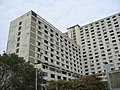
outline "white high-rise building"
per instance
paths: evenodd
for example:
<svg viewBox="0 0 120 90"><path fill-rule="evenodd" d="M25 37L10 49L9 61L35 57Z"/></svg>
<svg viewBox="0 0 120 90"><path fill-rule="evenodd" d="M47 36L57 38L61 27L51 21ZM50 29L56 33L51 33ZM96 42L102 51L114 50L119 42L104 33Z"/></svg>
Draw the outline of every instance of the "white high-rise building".
<svg viewBox="0 0 120 90"><path fill-rule="evenodd" d="M14 53L18 54L18 56L23 57L26 61L30 61L31 63L35 63L36 60L40 61L42 63L39 65L39 69L40 67L42 71L46 73L45 79L47 80L58 79L62 79L67 80L72 79L77 75L81 75L82 71L81 55L80 51L80 46L75 43L70 39L63 33L61 32L56 28L48 22L39 16L39 15L32 11L29 11L29 12L21 16L10 23L10 29L9 34L7 47L7 51L5 52L9 53L7 54Z"/></svg>
<svg viewBox="0 0 120 90"><path fill-rule="evenodd" d="M79 46L80 44L81 59L83 75L88 75L93 73L94 74L102 74L100 73L104 72L103 64L104 62L108 62L110 64L111 70L116 70L120 69L120 13L118 13L113 15L102 19L91 23L80 27L79 25L76 25L72 27L68 28L68 32L65 33L68 37L75 41Z"/></svg>
<svg viewBox="0 0 120 90"><path fill-rule="evenodd" d="M76 25L68 28L68 32L64 33L63 33L56 28L44 19L34 12L33 11L29 11L29 12L16 19L10 23L10 30L8 40L7 51L5 52L9 53L7 54L14 53L18 54L18 56L23 57L26 61L30 61L31 63L35 63L36 60L40 61L39 67L42 71L46 73L45 79L47 80L58 79L62 79L67 80L72 79L77 75L102 74L104 71L103 62L107 62L111 65L111 70L116 70L120 69L120 13L118 13L108 17L102 19L83 26Z"/></svg>

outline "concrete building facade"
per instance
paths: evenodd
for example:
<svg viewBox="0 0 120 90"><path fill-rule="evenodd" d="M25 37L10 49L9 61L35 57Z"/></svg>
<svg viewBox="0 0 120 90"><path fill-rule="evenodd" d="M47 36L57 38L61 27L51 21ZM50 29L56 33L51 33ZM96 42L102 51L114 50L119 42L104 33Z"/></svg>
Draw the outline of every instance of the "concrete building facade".
<svg viewBox="0 0 120 90"><path fill-rule="evenodd" d="M41 64L39 64L39 69L40 67L42 71L46 73L45 79L47 80L62 79L67 80L72 79L77 75L81 75L82 71L81 55L80 51L80 46L75 43L70 39L63 33L61 32L51 24L34 12L33 11L29 11L29 12L21 16L10 23L10 29L9 34L7 47L7 51L5 52L9 53L7 54L14 53L18 54L18 56L23 57L26 61L30 61L31 63L35 63L36 59L37 60L41 62Z"/></svg>
<svg viewBox="0 0 120 90"><path fill-rule="evenodd" d="M47 80L62 79L66 80L73 79L75 76L80 75L84 75L95 74L102 75L104 72L103 62L107 62L110 64L111 70L116 70L120 69L120 13L118 13L108 17L102 19L83 26L76 25L71 27L67 28L69 30L65 33L63 33L33 11L29 11L29 12L21 16L10 23L10 28L7 47L7 51L5 52L9 53L7 54L14 53L18 54L18 56L23 57L26 61L30 61L31 63L35 63L36 60L40 61L39 67L42 71L46 73L45 79Z"/></svg>
<svg viewBox="0 0 120 90"><path fill-rule="evenodd" d="M79 46L80 44L81 60L83 65L82 69L83 73L82 73L83 75L96 74L102 74L104 71L103 64L104 62L108 62L110 64L111 70L116 70L120 69L120 13L118 13L113 15L102 19L91 23L80 27L79 25L76 25L72 27L68 28L68 30L65 34L70 38L75 41Z"/></svg>

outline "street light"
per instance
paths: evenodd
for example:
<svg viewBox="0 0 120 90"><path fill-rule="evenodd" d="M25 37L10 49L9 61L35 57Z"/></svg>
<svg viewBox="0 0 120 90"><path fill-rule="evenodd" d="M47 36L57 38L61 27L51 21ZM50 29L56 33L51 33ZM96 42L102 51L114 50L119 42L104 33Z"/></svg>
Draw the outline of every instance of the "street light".
<svg viewBox="0 0 120 90"><path fill-rule="evenodd" d="M37 71L38 73L37 68L37 64L40 64L40 61L39 60L35 60L35 61L34 65L35 63L36 72L35 85L35 90L37 90L37 80L38 82L37 78L38 80ZM42 53L40 54L40 58L41 60Z"/></svg>

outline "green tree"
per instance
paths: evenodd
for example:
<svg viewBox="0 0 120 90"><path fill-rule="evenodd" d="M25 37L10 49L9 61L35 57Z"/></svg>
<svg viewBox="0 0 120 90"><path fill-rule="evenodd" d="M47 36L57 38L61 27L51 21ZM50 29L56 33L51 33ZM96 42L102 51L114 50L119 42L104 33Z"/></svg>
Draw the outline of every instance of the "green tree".
<svg viewBox="0 0 120 90"><path fill-rule="evenodd" d="M50 81L49 82L49 90L66 90L67 88L67 81L65 80L52 80Z"/></svg>
<svg viewBox="0 0 120 90"><path fill-rule="evenodd" d="M89 75L87 76L86 76L82 78L82 82L87 85L88 90L105 90L106 89L104 84L102 80L102 78L98 77L95 75Z"/></svg>
<svg viewBox="0 0 120 90"><path fill-rule="evenodd" d="M62 80L54 81L50 81L50 85L52 85L52 88L49 90L106 90L106 89L103 82L101 78L100 78L95 75L87 75L89 76L85 76L74 79L68 81Z"/></svg>
<svg viewBox="0 0 120 90"><path fill-rule="evenodd" d="M35 79L36 75L35 74L36 70L34 66L35 65L30 64L30 62L25 62L25 60L17 55L15 54L9 54L9 55L4 53L3 55L0 55L0 90L35 90ZM43 78L44 74L39 68L37 75L38 73L38 89L40 88L41 82L42 84L45 80Z"/></svg>

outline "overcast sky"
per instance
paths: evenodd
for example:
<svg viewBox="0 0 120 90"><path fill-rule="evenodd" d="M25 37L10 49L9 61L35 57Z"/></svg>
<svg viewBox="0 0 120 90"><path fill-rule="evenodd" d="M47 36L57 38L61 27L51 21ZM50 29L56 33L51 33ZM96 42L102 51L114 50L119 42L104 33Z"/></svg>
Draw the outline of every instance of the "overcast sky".
<svg viewBox="0 0 120 90"><path fill-rule="evenodd" d="M0 53L1 53L6 50L7 41L9 29L9 23L16 18L29 11L32 10L34 11L45 19L61 31L64 32L66 32L68 27L78 24L81 26L89 23L103 18L116 13L120 12L120 0L0 0Z"/></svg>

